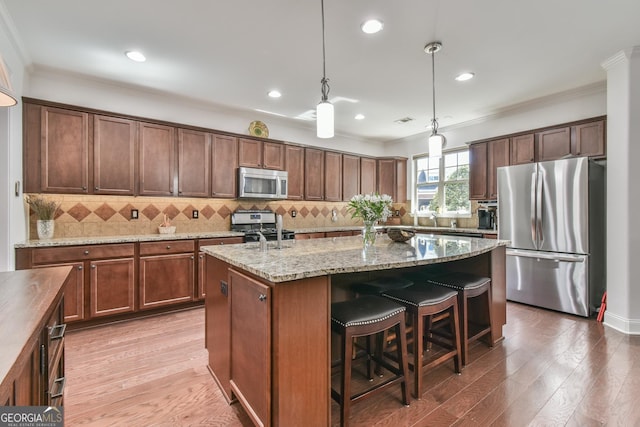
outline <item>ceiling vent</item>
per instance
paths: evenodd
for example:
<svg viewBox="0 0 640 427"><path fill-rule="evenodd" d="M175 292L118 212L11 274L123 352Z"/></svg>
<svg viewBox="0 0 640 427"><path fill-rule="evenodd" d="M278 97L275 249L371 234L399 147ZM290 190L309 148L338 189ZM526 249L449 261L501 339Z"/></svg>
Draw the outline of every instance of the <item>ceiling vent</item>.
<svg viewBox="0 0 640 427"><path fill-rule="evenodd" d="M413 118L409 117L403 117L405 118L401 118L393 121L396 123L401 124L402 124L410 122L414 120Z"/></svg>

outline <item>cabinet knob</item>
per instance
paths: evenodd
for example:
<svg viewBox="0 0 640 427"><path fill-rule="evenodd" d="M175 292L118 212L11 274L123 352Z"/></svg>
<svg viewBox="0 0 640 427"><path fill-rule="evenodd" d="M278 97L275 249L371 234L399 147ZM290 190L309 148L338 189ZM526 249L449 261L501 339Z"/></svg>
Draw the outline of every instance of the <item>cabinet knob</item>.
<svg viewBox="0 0 640 427"><path fill-rule="evenodd" d="M77 269L79 270L83 270L83 266L78 266Z"/></svg>
<svg viewBox="0 0 640 427"><path fill-rule="evenodd" d="M260 302L261 301L263 302L266 301L267 297L265 294L264 294L260 294L258 298Z"/></svg>
<svg viewBox="0 0 640 427"><path fill-rule="evenodd" d="M87 190L87 187L86 186L82 186L82 190Z"/></svg>
<svg viewBox="0 0 640 427"><path fill-rule="evenodd" d="M99 191L99 187L97 186L94 187L95 191Z"/></svg>
<svg viewBox="0 0 640 427"><path fill-rule="evenodd" d="M89 250L85 250L84 253L84 255L89 255Z"/></svg>
<svg viewBox="0 0 640 427"><path fill-rule="evenodd" d="M171 247L172 246L168 245L166 247L167 250L171 249Z"/></svg>
<svg viewBox="0 0 640 427"><path fill-rule="evenodd" d="M96 267L95 263L94 265L93 263L91 266L92 269L95 269Z"/></svg>
<svg viewBox="0 0 640 427"><path fill-rule="evenodd" d="M194 256L191 256L190 259L193 260L194 260Z"/></svg>
<svg viewBox="0 0 640 427"><path fill-rule="evenodd" d="M218 244L223 245L224 245L224 242L221 242Z"/></svg>

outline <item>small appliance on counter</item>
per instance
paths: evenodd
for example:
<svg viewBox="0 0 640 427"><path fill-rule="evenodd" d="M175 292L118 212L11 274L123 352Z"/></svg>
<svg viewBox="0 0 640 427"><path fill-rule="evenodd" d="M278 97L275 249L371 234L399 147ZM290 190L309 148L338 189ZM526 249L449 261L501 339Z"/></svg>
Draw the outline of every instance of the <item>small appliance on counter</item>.
<svg viewBox="0 0 640 427"><path fill-rule="evenodd" d="M244 242L256 242L260 241L260 233L267 239L265 240L273 241L277 240L277 235L276 222L277 224L276 214L270 210L237 210L231 214L231 231L240 232L244 232ZM282 229L282 240L291 240L295 238L295 232Z"/></svg>
<svg viewBox="0 0 640 427"><path fill-rule="evenodd" d="M496 223L496 213L495 209L487 208L478 208L478 229L488 229L492 230L495 229Z"/></svg>

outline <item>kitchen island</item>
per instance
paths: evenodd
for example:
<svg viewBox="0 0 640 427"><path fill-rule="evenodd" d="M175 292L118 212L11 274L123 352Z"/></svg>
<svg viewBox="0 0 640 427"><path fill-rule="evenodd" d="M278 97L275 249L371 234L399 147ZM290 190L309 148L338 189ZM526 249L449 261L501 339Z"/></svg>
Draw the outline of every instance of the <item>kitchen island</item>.
<svg viewBox="0 0 640 427"><path fill-rule="evenodd" d="M209 369L229 403L237 399L257 425L288 425L325 426L330 424L330 375L331 353L330 302L349 297L349 284L370 278L416 271L467 271L492 277L492 342L502 339L502 327L506 322L505 273L505 249L507 241L443 235L419 235L404 243L394 242L382 234L374 246L365 252L362 248L362 239L358 236L282 242L283 248L277 249L272 241L267 251L260 251L258 243L223 246L206 246L201 249L207 254L205 273L206 293L206 342L209 353Z"/></svg>

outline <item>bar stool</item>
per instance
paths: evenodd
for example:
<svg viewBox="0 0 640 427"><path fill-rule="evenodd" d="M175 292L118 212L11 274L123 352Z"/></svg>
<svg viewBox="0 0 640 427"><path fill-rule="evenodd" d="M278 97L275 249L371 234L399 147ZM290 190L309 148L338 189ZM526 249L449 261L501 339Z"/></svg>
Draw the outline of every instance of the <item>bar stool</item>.
<svg viewBox="0 0 640 427"><path fill-rule="evenodd" d="M380 277L353 285L352 290L358 295L380 295L384 292L389 290L405 288L414 284L415 283L411 280L401 276L391 276L389 277Z"/></svg>
<svg viewBox="0 0 640 427"><path fill-rule="evenodd" d="M408 369L405 324L405 307L388 299L377 296L366 295L355 299L331 304L331 330L341 336L342 360L340 371L340 392L331 389L332 398L337 401L341 409L341 426L348 426L351 404L371 396L397 383L401 383L402 398L404 405L409 405L410 398L407 389L407 377ZM352 349L354 337L364 336L369 340L370 336L378 334L390 328L394 328L399 341L397 348L398 367L384 360L380 351L379 356L369 351L367 362L367 371L371 379L371 359L394 374L394 376L362 392L351 395L351 384Z"/></svg>
<svg viewBox="0 0 640 427"><path fill-rule="evenodd" d="M460 328L462 343L462 361L463 365L467 365L469 344L488 334L488 343L490 347L494 346L491 337L491 306L492 302L491 287L491 280L490 278L462 272L451 272L429 279L429 283L455 290L458 292L458 301L460 320ZM486 322L481 323L477 323L470 318L469 313L469 299L484 296L483 310Z"/></svg>
<svg viewBox="0 0 640 427"><path fill-rule="evenodd" d="M457 374L461 372L460 358L461 350L460 343L457 292L453 290L429 284L420 284L401 289L393 290L383 293L383 296L403 304L407 309L413 325L413 346L414 394L416 398L420 399L422 390L422 373L451 359L454 359L454 369ZM447 351L433 360L425 360L423 356L425 343L435 343ZM437 329L448 325L450 332L450 340L443 340L440 334L435 333ZM437 322L432 322L433 317L442 318ZM443 325L445 321L447 325Z"/></svg>

